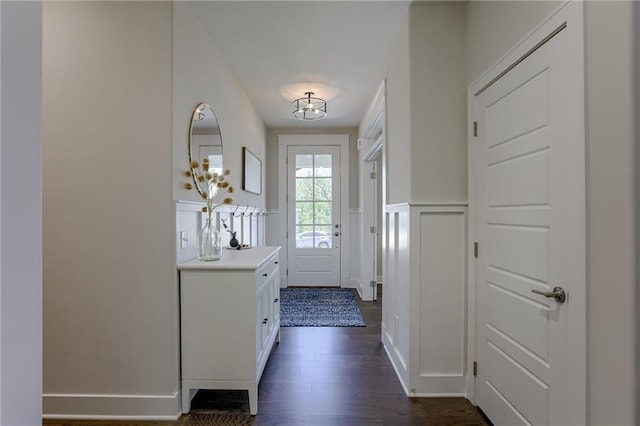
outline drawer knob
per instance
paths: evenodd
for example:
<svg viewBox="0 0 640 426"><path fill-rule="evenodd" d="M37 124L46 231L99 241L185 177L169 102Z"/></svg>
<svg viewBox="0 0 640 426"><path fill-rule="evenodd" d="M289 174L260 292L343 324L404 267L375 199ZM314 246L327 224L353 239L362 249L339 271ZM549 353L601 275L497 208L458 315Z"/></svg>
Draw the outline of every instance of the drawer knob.
<svg viewBox="0 0 640 426"><path fill-rule="evenodd" d="M267 273L263 273L263 277L267 277L269 275Z"/></svg>
<svg viewBox="0 0 640 426"><path fill-rule="evenodd" d="M268 318L264 318L266 319L263 319L262 324L267 324L268 320Z"/></svg>
<svg viewBox="0 0 640 426"><path fill-rule="evenodd" d="M280 262L276 261L273 263L277 264Z"/></svg>

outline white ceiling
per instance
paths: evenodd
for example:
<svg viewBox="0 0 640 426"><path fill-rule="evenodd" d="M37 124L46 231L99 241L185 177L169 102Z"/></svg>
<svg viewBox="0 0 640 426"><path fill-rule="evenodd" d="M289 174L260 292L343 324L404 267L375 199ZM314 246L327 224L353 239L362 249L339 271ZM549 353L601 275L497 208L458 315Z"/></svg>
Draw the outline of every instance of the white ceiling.
<svg viewBox="0 0 640 426"><path fill-rule="evenodd" d="M408 1L236 1L192 2L193 7L267 126L272 128L295 127L356 127L362 118L385 73L391 46L397 35L409 4ZM319 121L305 122L293 119L291 102L296 98L303 97L305 91L313 91L317 97L327 99L327 117Z"/></svg>

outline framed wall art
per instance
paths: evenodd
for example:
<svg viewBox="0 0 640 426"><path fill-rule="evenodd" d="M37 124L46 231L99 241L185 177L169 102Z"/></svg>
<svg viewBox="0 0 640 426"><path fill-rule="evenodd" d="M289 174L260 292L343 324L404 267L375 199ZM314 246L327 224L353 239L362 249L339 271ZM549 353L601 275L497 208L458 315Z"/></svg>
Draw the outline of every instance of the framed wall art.
<svg viewBox="0 0 640 426"><path fill-rule="evenodd" d="M242 190L259 195L261 194L262 184L262 161L257 157L247 148L243 146L242 155L243 172L242 177Z"/></svg>

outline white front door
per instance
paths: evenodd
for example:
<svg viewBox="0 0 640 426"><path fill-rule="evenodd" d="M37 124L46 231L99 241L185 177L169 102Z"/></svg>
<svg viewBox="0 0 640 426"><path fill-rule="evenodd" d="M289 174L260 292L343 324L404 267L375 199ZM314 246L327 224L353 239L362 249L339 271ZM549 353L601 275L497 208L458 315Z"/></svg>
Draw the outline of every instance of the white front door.
<svg viewBox="0 0 640 426"><path fill-rule="evenodd" d="M476 267L476 357L477 362L476 399L478 405L495 425L553 425L578 424L584 420L583 405L579 400L584 396L583 377L574 377L584 363L584 348L579 348L584 326L584 230L575 224L584 224L584 183L583 148L576 142L582 133L579 120L575 120L575 88L567 51L580 46L571 46L569 32L561 25L553 29L558 32L541 46L512 62L516 65L473 98L473 120L477 121L477 135L472 141L474 148L477 241L479 245ZM567 299L550 297L555 288L556 295L567 294Z"/></svg>
<svg viewBox="0 0 640 426"><path fill-rule="evenodd" d="M340 242L341 234L340 211L340 146L287 146L287 169L288 265L288 286L340 286Z"/></svg>

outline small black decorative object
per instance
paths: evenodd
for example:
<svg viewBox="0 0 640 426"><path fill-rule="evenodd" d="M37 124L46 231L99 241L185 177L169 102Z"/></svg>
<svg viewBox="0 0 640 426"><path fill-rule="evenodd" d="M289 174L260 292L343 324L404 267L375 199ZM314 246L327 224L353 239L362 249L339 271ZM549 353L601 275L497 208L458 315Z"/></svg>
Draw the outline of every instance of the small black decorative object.
<svg viewBox="0 0 640 426"><path fill-rule="evenodd" d="M236 237L237 231L231 231L226 223L226 219L221 219L221 221L225 230L230 233L231 237L229 244L230 247L239 247L239 242Z"/></svg>

